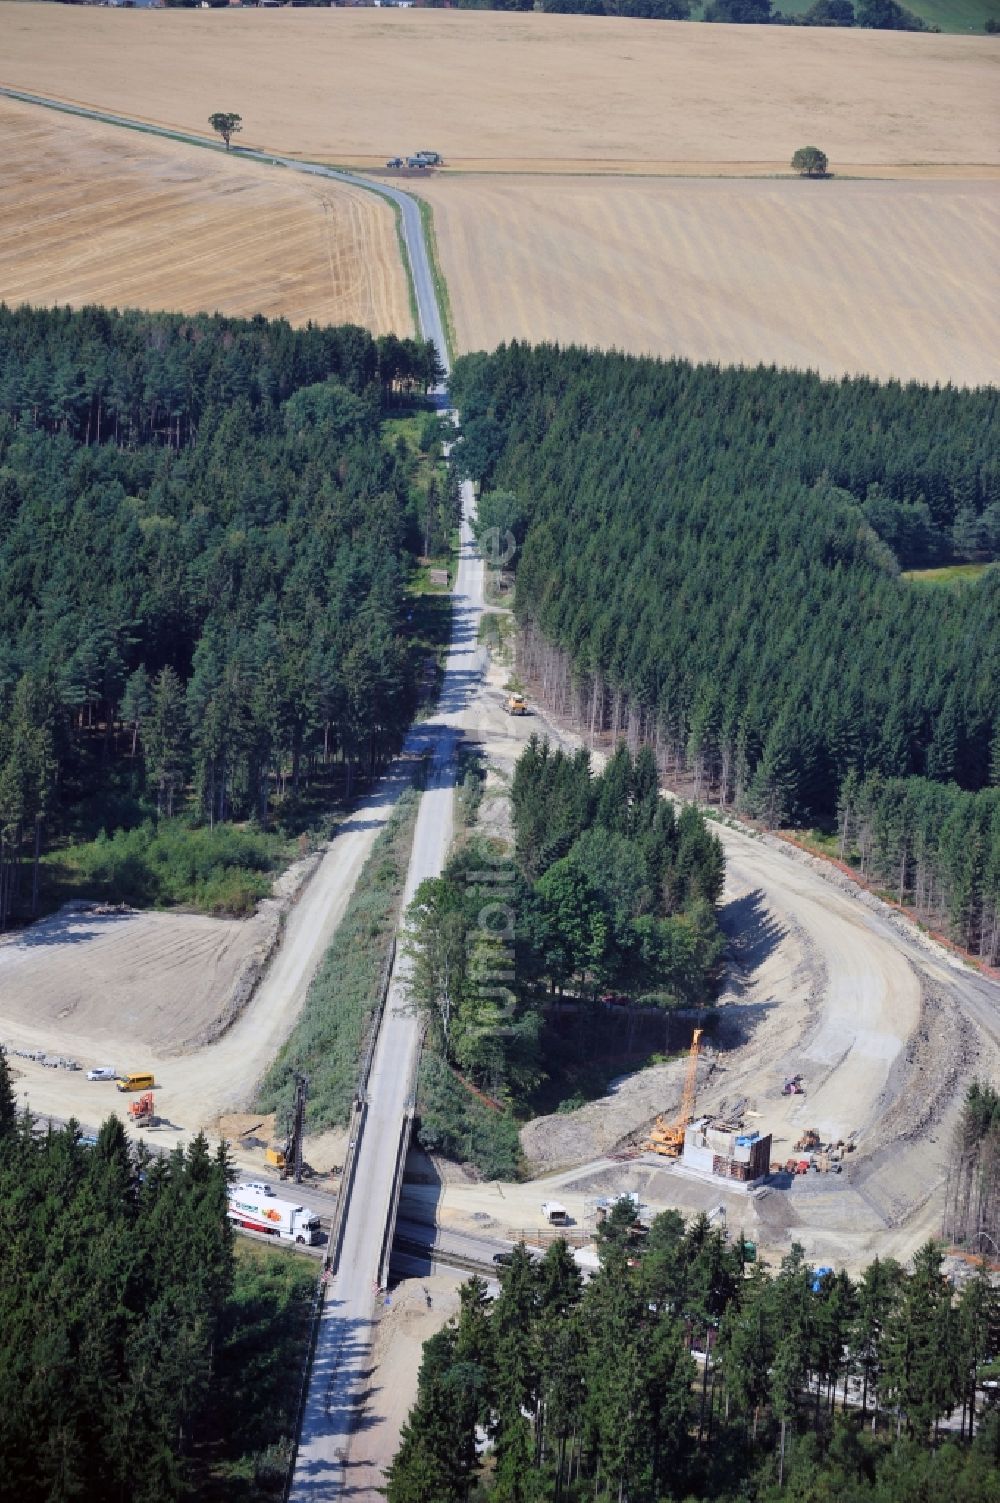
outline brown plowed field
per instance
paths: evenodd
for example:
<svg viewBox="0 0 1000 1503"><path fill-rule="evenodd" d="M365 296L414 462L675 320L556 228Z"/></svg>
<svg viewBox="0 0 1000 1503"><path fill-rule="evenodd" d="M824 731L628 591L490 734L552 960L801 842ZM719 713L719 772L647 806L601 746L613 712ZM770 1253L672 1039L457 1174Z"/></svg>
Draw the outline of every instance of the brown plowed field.
<svg viewBox="0 0 1000 1503"><path fill-rule="evenodd" d="M449 291L460 350L491 348L504 339L553 340L724 363L774 363L814 369L833 377L847 372L971 385L1000 380L1000 289L995 260L1000 233L1000 197L990 183L609 179L467 176L423 182L418 191L433 205L439 252Z"/></svg>
<svg viewBox="0 0 1000 1503"><path fill-rule="evenodd" d="M521 168L533 162L577 171L685 163L770 163L784 170L795 147L815 141L838 168L879 163L998 163L1000 154L995 98L999 43L989 38L805 28L730 27L581 17L435 11L261 10L130 10L0 4L0 83L206 134L212 110L236 110L244 116L243 142L338 162L375 164L398 152L435 148L451 162Z"/></svg>
<svg viewBox="0 0 1000 1503"><path fill-rule="evenodd" d="M0 298L11 304L85 303L289 318L292 322L357 323L376 333L412 334L413 326L391 209L374 195L337 184L308 181L302 177L0 98L0 132L4 142L3 213L0 217ZM2 6L0 20L5 22L14 7Z"/></svg>

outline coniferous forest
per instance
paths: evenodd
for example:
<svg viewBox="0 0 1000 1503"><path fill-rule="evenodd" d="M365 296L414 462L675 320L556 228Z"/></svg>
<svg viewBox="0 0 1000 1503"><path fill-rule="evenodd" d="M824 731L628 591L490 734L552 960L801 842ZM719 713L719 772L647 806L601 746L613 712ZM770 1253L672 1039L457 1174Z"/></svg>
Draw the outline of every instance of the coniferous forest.
<svg viewBox="0 0 1000 1503"><path fill-rule="evenodd" d="M964 391L755 369L730 369L514 343L458 362L453 385L463 417L461 464L484 488L486 511L507 519L514 537L522 668L548 705L575 718L583 730L652 744L664 779L683 779L700 796L757 816L770 825L842 820L850 854L865 861L872 876L946 926L961 944L996 959L1000 878L1000 567L987 567L974 581L948 586L905 578L906 569L957 559L987 563L1000 557L1000 456L997 390Z"/></svg>
<svg viewBox="0 0 1000 1503"><path fill-rule="evenodd" d="M120 1121L111 1116L89 1144L72 1123L60 1131L34 1132L29 1114L17 1118L4 1053L0 1047L0 1497L23 1501L80 1499L80 1503L163 1503L176 1499L256 1499L281 1490L295 1418L295 1374L302 1360L316 1273L312 1260L269 1255L266 1262L244 1244L238 1257L226 1211L230 1167L223 1147L212 1157L203 1135L164 1158L131 1144Z"/></svg>
<svg viewBox="0 0 1000 1503"><path fill-rule="evenodd" d="M89 835L187 813L209 826L254 816L263 827L277 789L295 794L318 764L341 763L348 794L353 777L368 775L393 751L414 710L416 679L405 631L403 588L409 558L451 522L414 483L408 455L383 435L384 419L398 400L423 394L438 372L432 346L349 328L292 328L283 322L139 313L12 310L0 305L0 921L36 910L30 858L86 809ZM139 836L116 853L124 868L139 861Z"/></svg>
<svg viewBox="0 0 1000 1503"><path fill-rule="evenodd" d="M637 1236L628 1199L614 1206L601 1232L600 1270L586 1285L565 1243L557 1240L537 1262L522 1245L514 1249L493 1300L478 1277L463 1286L459 1316L425 1343L417 1397L388 1477L388 1503L661 1503L710 1499L734 1503L994 1503L1000 1495L1000 1414L993 1390L981 1387L1000 1336L1000 1293L981 1271L958 1294L942 1273L940 1248L928 1242L906 1270L890 1259L872 1261L859 1278L810 1267L796 1243L774 1273L753 1261L741 1236L730 1241L702 1215L689 1223L668 1210Z"/></svg>

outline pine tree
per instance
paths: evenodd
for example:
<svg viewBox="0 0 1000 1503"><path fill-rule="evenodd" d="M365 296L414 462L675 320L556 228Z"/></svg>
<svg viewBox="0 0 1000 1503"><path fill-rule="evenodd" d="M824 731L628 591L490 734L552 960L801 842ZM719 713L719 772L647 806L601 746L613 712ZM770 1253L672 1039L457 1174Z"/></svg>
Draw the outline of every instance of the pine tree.
<svg viewBox="0 0 1000 1503"><path fill-rule="evenodd" d="M798 806L798 783L797 750L788 718L782 717L775 724L765 742L761 759L751 783L749 797L752 810L772 829L787 823L795 816Z"/></svg>
<svg viewBox="0 0 1000 1503"><path fill-rule="evenodd" d="M0 1043L0 1142L15 1139L18 1127L18 1116L15 1096L4 1046Z"/></svg>
<svg viewBox="0 0 1000 1503"><path fill-rule="evenodd" d="M909 1431L923 1442L929 1438L932 1427L961 1399L961 1383L957 1367L957 1317L952 1305L952 1288L941 1272L942 1252L939 1245L930 1241L915 1254L913 1271L904 1281L896 1319L891 1324L885 1344L885 1395L896 1407L898 1431L905 1417Z"/></svg>
<svg viewBox="0 0 1000 1503"><path fill-rule="evenodd" d="M425 1343L419 1376L417 1401L401 1433L400 1446L386 1474L388 1503L465 1503L475 1467L475 1395L465 1394L474 1404L456 1402L463 1396L456 1383L450 1380L456 1348L456 1332L448 1326Z"/></svg>
<svg viewBox="0 0 1000 1503"><path fill-rule="evenodd" d="M168 666L162 669L154 682L150 709L142 728L142 736L149 775L157 790L157 811L169 817L173 816L175 800L184 783L187 766L188 727L183 690L178 675Z"/></svg>
<svg viewBox="0 0 1000 1503"><path fill-rule="evenodd" d="M850 1360L855 1371L860 1370L862 1377L862 1422L867 1418L869 1398L873 1396L877 1413L886 1347L886 1331L898 1303L904 1270L893 1259L881 1260L876 1258L865 1270L857 1289L857 1308L849 1340Z"/></svg>

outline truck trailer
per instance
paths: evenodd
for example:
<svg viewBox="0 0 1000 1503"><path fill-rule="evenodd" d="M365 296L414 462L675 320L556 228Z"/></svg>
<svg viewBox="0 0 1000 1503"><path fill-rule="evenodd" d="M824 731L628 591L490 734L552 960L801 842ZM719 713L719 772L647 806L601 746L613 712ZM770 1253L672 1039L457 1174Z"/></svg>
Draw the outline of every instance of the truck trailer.
<svg viewBox="0 0 1000 1503"><path fill-rule="evenodd" d="M228 1217L237 1226L299 1244L314 1245L320 1240L320 1218L309 1208L276 1198L269 1186L257 1183L241 1183L230 1190L228 1205Z"/></svg>

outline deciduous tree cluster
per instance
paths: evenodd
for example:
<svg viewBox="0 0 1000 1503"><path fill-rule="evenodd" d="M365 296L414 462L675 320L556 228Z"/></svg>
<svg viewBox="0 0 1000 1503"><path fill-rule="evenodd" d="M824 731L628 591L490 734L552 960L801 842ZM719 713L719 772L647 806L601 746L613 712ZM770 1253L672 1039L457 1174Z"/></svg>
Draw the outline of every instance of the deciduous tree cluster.
<svg viewBox="0 0 1000 1503"><path fill-rule="evenodd" d="M515 767L511 793L516 845L511 857L480 836L464 842L450 858L441 877L420 884L409 914L412 994L428 1018L443 1057L476 1087L505 1104L522 1105L552 1065L545 1048L547 1007L566 1000L580 1011L584 1034L605 988L628 988L622 997L665 1009L709 1001L722 946L716 912L725 868L720 844L694 805L678 811L658 794L655 762L648 747L634 758L622 744L599 777L593 774L587 752L569 756L534 735ZM434 1125L435 1147L446 1147L446 1133Z"/></svg>

